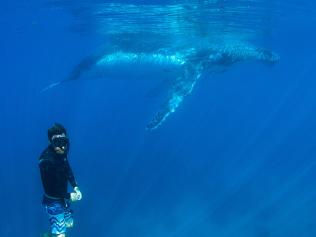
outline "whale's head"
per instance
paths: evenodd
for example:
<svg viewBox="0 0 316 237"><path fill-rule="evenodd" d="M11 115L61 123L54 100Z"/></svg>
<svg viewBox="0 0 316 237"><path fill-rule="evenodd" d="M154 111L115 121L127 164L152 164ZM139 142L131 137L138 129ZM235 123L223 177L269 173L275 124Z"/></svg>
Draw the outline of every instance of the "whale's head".
<svg viewBox="0 0 316 237"><path fill-rule="evenodd" d="M277 63L280 59L280 56L278 54L268 50L262 49L264 50L260 50L259 55L260 53L259 59L265 63L269 64L273 64Z"/></svg>

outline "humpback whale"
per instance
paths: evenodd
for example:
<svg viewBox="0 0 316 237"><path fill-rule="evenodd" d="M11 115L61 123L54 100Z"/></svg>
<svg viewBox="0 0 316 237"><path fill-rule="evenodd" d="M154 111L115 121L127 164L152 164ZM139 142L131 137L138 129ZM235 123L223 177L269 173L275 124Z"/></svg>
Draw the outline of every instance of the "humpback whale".
<svg viewBox="0 0 316 237"><path fill-rule="evenodd" d="M234 45L229 44L225 45L217 45L206 48L191 48L180 50L162 49L152 52L147 52L114 50L111 52L102 53L86 57L75 67L67 78L61 81L51 84L43 90L52 88L68 81L73 81L85 78L89 79L94 78L107 78L111 79L120 78L142 78L170 80L170 85L169 92L159 111L153 117L151 121L147 124L146 128L150 130L158 128L178 107L182 103L183 99L191 93L197 82L204 73L215 71L219 68L226 68L238 62L249 61L257 61L269 64L274 64L279 60L279 56L275 53L269 50L249 45L240 44Z"/></svg>

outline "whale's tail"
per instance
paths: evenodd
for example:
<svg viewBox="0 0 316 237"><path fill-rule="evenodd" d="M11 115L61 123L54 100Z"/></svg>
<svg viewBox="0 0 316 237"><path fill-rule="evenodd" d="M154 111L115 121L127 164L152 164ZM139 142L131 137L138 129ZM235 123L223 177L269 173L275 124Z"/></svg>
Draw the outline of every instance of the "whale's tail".
<svg viewBox="0 0 316 237"><path fill-rule="evenodd" d="M41 92L45 92L50 89L54 88L59 85L63 83L68 81L72 81L80 79L84 73L85 74L88 71L92 69L98 61L102 58L103 54L103 50L101 53L91 55L86 57L79 62L70 73L68 77L63 80L56 82L52 83L44 88Z"/></svg>

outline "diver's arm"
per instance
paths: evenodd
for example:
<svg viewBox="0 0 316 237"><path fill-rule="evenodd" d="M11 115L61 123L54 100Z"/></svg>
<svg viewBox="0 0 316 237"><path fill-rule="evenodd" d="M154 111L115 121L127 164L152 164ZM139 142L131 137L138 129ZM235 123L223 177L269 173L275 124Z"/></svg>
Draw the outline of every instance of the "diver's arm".
<svg viewBox="0 0 316 237"><path fill-rule="evenodd" d="M53 165L51 161L47 159L41 158L39 161L39 165L41 178L44 188L44 190L46 194L50 194L54 193L54 190L52 190L53 184L53 178L55 174L54 173L54 169Z"/></svg>
<svg viewBox="0 0 316 237"><path fill-rule="evenodd" d="M74 190L74 192L69 193L69 198L72 202L81 200L82 198L82 194L79 188L74 176L71 168L69 164L68 160L66 160L65 163L67 174L68 180L72 186Z"/></svg>
<svg viewBox="0 0 316 237"><path fill-rule="evenodd" d="M73 174L73 172L69 164L68 159L67 161L66 159L65 164L67 175L68 180L73 188L77 186L77 183Z"/></svg>

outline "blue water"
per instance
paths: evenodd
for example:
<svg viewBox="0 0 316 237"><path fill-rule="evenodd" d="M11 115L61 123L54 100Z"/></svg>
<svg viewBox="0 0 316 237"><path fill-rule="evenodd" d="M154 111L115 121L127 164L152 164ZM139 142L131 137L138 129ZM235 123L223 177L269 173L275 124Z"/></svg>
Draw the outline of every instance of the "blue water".
<svg viewBox="0 0 316 237"><path fill-rule="evenodd" d="M38 156L47 145L46 130L55 122L63 123L68 130L71 141L70 161L83 195L83 200L73 205L75 212L75 226L68 236L155 237L201 237L208 236L277 237L316 236L316 207L315 174L316 170L315 125L316 114L315 31L315 3L308 1L245 1L100 1L5 1L1 2L0 14L1 36L0 40L1 64L0 136L1 146L0 187L1 207L0 228L2 236L36 236L48 229L48 221L41 204L42 189L37 162ZM184 47L223 40L248 42L272 50L280 55L280 61L276 65L268 66L252 62L243 62L210 76L206 75L200 80L191 95L186 98L176 112L154 131L144 129L163 101L163 95L147 96L149 92L158 85L156 81L133 78L118 80L80 80L67 83L42 93L41 90L51 83L64 79L83 58L115 44L121 47L147 51L164 47Z"/></svg>

